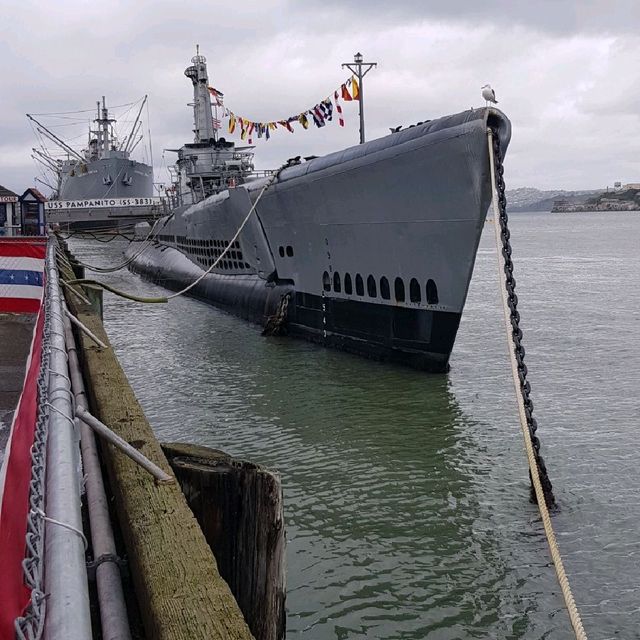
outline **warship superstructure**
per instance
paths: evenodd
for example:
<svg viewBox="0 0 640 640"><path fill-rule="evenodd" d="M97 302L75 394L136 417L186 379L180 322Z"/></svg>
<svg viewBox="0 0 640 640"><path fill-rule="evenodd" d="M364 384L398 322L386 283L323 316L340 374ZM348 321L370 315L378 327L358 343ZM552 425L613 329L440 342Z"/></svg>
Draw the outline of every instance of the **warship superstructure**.
<svg viewBox="0 0 640 640"><path fill-rule="evenodd" d="M146 100L145 95L130 133L120 141L115 135L113 126L116 121L110 115L103 95L101 103L97 102L96 128L90 129L88 143L85 149L77 151L32 116L26 115L36 124L38 132L55 145L66 157L61 159L34 149L35 158L53 172L55 182L52 195L46 205L47 223L59 225L63 229L109 228L129 225L158 213L161 200L153 194L153 168L147 164L131 159L131 153L142 140L140 116Z"/></svg>
<svg viewBox="0 0 640 640"><path fill-rule="evenodd" d="M304 162L294 161L273 176L259 176L253 171L251 150L218 137L212 123L206 59L198 54L184 73L194 84L194 140L177 151L172 213L154 227L139 225L139 239L128 248L131 269L168 288L180 289L201 278L189 293L251 321L285 327L288 334L369 357L393 361L434 372L446 371L466 298L482 229L492 195L487 134L488 127L499 137L503 154L510 139L510 122L500 111L486 107L414 125L379 139ZM254 210L237 238L236 234L254 204ZM255 203L270 179L271 183Z"/></svg>

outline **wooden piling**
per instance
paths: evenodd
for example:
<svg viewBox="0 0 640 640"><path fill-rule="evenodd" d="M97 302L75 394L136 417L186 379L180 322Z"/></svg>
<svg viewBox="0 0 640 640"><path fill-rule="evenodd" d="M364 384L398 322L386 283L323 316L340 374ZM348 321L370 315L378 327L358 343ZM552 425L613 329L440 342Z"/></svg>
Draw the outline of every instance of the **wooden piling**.
<svg viewBox="0 0 640 640"><path fill-rule="evenodd" d="M256 640L284 640L286 628L285 601L285 538L282 491L279 475L261 466L234 458L220 451L196 445L171 443L161 446L216 558L220 573L229 585Z"/></svg>
<svg viewBox="0 0 640 640"><path fill-rule="evenodd" d="M148 473L110 445L104 445L102 449L130 566L147 638L155 640L248 640L253 637L227 584L221 577L213 554L177 483L158 485ZM119 435L167 472L171 469L112 349L99 349L85 334L78 334L78 346L92 412ZM101 320L89 307L68 294L67 302L72 312L104 342L110 344Z"/></svg>

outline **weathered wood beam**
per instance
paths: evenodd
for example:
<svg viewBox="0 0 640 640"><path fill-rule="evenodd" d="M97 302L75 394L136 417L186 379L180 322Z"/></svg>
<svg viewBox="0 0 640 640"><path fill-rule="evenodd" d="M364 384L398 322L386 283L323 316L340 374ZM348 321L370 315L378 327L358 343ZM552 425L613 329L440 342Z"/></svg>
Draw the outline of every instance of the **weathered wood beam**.
<svg viewBox="0 0 640 640"><path fill-rule="evenodd" d="M256 464L231 457L223 452L205 447L182 443L162 444L164 452L217 560L220 573L229 585L256 640L281 640L285 638L286 625L285 602L285 537L282 488L278 474Z"/></svg>
<svg viewBox="0 0 640 640"><path fill-rule="evenodd" d="M229 588L218 572L216 561L206 540L177 483L157 485L150 475L110 444L102 448L109 478L147 638L158 640L248 640L253 637ZM92 412L119 435L167 472L171 469L112 349L98 349L86 335L79 334L78 344ZM67 301L70 308L100 339L109 344L108 337L98 316L88 307L69 294Z"/></svg>

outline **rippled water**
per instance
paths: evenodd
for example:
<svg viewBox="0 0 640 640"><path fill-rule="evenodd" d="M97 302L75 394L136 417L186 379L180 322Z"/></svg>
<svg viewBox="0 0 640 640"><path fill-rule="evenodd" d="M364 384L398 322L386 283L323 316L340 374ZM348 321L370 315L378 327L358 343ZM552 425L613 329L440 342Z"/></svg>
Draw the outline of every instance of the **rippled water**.
<svg viewBox="0 0 640 640"><path fill-rule="evenodd" d="M572 635L535 506L529 504L527 471L505 348L492 233L489 225L483 237L473 280L448 375L431 375L373 362L285 338L262 338L258 328L186 297L165 305L141 305L106 295L105 322L114 346L160 439L188 441L213 446L280 470L287 504L288 638L460 639L465 638L566 638ZM586 214L521 214L512 216L516 270L530 377L543 450L561 509L554 517L559 543L587 632L594 638L640 638L640 482L638 460L640 361L640 213L590 213ZM111 265L120 259L123 244L73 241L71 246L80 258ZM113 284L139 293L159 290L126 272L104 277Z"/></svg>

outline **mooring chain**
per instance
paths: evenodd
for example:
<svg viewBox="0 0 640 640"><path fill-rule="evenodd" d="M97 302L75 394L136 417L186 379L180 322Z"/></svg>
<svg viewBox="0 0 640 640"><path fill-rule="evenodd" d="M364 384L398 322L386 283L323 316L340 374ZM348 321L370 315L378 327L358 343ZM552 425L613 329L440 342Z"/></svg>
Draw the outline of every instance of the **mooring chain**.
<svg viewBox="0 0 640 640"><path fill-rule="evenodd" d="M490 177L492 188L495 238L501 275L501 292L506 334L509 347L509 357L516 396L520 424L523 435L532 488L532 495L538 507L559 584L576 640L588 640L571 588L554 531L548 506L554 505L555 501L544 463L539 453L540 444L535 435L537 425L532 415L533 407L530 397L530 386L527 380L527 369L524 363L525 352L522 346L522 331L519 325L520 318L517 309L516 283L513 274L513 266L506 208L505 186L503 176L503 170L498 133L494 128L488 128L488 142Z"/></svg>
<svg viewBox="0 0 640 640"><path fill-rule="evenodd" d="M502 253L504 260L504 271L514 346L515 356L527 423L535 453L535 457L546 502L548 507L555 506L555 500L545 464L540 452L540 441L536 434L537 428L537 422L533 415L533 403L530 396L531 388L527 378L528 369L524 361L525 357L525 350L522 344L523 333L520 327L520 315L517 308L518 298L515 292L516 282L513 272L514 266L511 258L512 252L506 207L506 190L503 175L504 171L500 149L500 139L498 133L494 128L492 137L494 154L496 184L502 247ZM532 499L535 500L535 494L532 489Z"/></svg>
<svg viewBox="0 0 640 640"><path fill-rule="evenodd" d="M283 295L280 300L276 311L268 320L262 333L263 336L267 336L280 335L284 333L288 307L291 296L290 292Z"/></svg>

